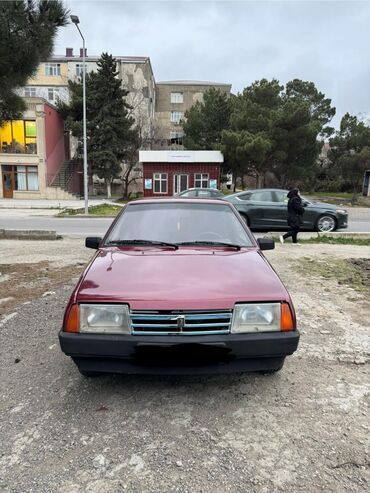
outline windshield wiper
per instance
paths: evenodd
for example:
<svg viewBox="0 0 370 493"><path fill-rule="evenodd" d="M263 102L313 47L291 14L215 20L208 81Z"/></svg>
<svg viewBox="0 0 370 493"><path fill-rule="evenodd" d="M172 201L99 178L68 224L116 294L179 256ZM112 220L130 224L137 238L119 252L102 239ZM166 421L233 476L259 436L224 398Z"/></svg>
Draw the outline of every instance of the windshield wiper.
<svg viewBox="0 0 370 493"><path fill-rule="evenodd" d="M176 250L178 249L178 245L173 243L160 241L150 240L138 239L134 239L132 240L116 240L106 243L107 246L114 245L141 245L149 245L162 246L166 246L174 248Z"/></svg>
<svg viewBox="0 0 370 493"><path fill-rule="evenodd" d="M189 242L185 242L177 243L177 245L183 245L181 246L191 245L195 245L214 246L221 246L234 248L240 251L241 247L240 245L223 242L211 241L187 241Z"/></svg>

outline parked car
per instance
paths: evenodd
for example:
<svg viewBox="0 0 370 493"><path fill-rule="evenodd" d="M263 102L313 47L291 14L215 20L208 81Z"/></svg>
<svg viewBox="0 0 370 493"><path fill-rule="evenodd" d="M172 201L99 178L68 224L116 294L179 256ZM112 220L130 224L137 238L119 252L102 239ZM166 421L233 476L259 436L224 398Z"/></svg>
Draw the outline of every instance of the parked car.
<svg viewBox="0 0 370 493"><path fill-rule="evenodd" d="M184 198L222 198L224 197L223 193L218 190L219 189L205 188L191 188L181 192L176 195L177 196Z"/></svg>
<svg viewBox="0 0 370 493"><path fill-rule="evenodd" d="M240 192L230 195L224 197L225 200L233 204L246 221L249 227L253 230L278 230L280 231L288 229L287 220L287 190L275 189L257 189ZM305 208L305 212L303 216L303 221L302 230L328 232L348 227L348 212L344 209L331 204L310 201L302 197Z"/></svg>
<svg viewBox="0 0 370 493"><path fill-rule="evenodd" d="M127 204L115 220L103 239L92 237L86 239L86 246L98 250L73 291L65 312L63 327L59 334L61 349L72 358L83 375L92 376L101 373L224 373L236 371L278 371L283 365L285 357L296 350L299 339L294 308L287 290L261 251L274 248L273 239L256 240L232 204L220 200L186 199L173 198L135 201Z"/></svg>

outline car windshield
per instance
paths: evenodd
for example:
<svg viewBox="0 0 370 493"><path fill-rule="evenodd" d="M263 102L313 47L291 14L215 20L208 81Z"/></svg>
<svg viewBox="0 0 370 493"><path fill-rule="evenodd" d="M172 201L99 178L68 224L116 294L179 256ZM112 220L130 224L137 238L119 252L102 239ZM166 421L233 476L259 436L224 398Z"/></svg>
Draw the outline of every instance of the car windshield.
<svg viewBox="0 0 370 493"><path fill-rule="evenodd" d="M243 246L253 246L252 241L234 212L227 204L202 204L194 203L190 204L178 203L150 203L142 204L129 204L116 223L106 240L104 244L124 243L137 240L172 243L190 243L203 242L226 243Z"/></svg>

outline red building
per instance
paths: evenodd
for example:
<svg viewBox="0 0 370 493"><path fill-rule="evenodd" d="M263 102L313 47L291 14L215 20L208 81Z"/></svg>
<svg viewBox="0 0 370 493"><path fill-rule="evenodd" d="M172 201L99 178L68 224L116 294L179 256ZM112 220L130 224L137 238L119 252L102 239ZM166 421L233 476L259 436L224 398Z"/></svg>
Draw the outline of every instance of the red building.
<svg viewBox="0 0 370 493"><path fill-rule="evenodd" d="M223 154L219 151L196 151L180 150L178 151L139 151L139 159L143 167L143 189L144 197L161 196L171 196L189 188L220 188L220 167L223 162Z"/></svg>

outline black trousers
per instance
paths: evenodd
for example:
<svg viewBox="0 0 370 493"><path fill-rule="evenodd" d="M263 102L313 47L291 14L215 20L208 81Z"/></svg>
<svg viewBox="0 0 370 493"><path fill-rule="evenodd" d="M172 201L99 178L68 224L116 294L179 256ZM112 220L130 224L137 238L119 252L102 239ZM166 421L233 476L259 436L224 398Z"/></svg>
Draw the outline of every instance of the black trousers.
<svg viewBox="0 0 370 493"><path fill-rule="evenodd" d="M293 243L297 243L297 236L300 229L300 228L299 224L298 226L291 227L291 228L288 232L283 235L284 240L290 237L292 237L292 241Z"/></svg>

